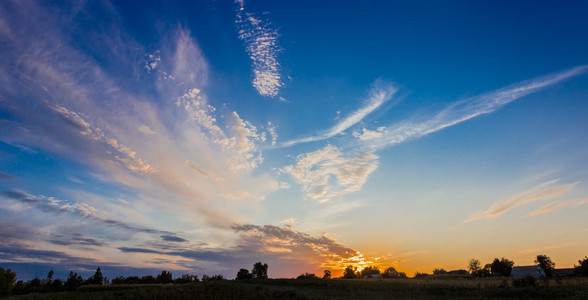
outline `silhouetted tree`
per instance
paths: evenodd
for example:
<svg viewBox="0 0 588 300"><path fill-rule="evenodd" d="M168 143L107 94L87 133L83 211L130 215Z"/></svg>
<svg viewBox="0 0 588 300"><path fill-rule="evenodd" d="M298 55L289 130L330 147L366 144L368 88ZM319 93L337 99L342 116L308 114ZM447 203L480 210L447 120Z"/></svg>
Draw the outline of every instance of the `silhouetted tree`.
<svg viewBox="0 0 588 300"><path fill-rule="evenodd" d="M52 281L53 279L54 271L52 270L51 269L48 273L47 278L48 281Z"/></svg>
<svg viewBox="0 0 588 300"><path fill-rule="evenodd" d="M491 264L486 264L482 269L480 260L471 258L468 262L468 269L471 275L477 277L486 277L490 276Z"/></svg>
<svg viewBox="0 0 588 300"><path fill-rule="evenodd" d="M372 276L370 275L380 274L380 270L377 267L373 266L369 266L361 270L360 275L362 278Z"/></svg>
<svg viewBox="0 0 588 300"><path fill-rule="evenodd" d="M84 281L82 277L76 273L75 273L72 271L70 271L68 278L65 283L64 286L66 289L71 291L82 285Z"/></svg>
<svg viewBox="0 0 588 300"><path fill-rule="evenodd" d="M46 292L55 292L60 291L63 287L63 281L59 279L53 279L54 273L53 269L48 272L47 278L42 282L43 286L43 290Z"/></svg>
<svg viewBox="0 0 588 300"><path fill-rule="evenodd" d="M535 262L536 263L540 265L540 266L544 271L547 277L552 277L555 267L555 265L547 255L537 255Z"/></svg>
<svg viewBox="0 0 588 300"><path fill-rule="evenodd" d="M448 273L445 269L441 268L436 268L433 270L433 274L438 275L446 274Z"/></svg>
<svg viewBox="0 0 588 300"><path fill-rule="evenodd" d="M578 261L579 265L574 265L574 270L577 275L582 276L588 276L588 257L585 257L585 258Z"/></svg>
<svg viewBox="0 0 588 300"><path fill-rule="evenodd" d="M125 284L125 277L123 276L118 276L116 277L111 280L111 284L116 285L121 284Z"/></svg>
<svg viewBox="0 0 588 300"><path fill-rule="evenodd" d="M468 270L472 276L479 276L482 269L480 260L472 258L468 262Z"/></svg>
<svg viewBox="0 0 588 300"><path fill-rule="evenodd" d="M150 284L159 283L153 275L145 275L140 278L139 283L144 284Z"/></svg>
<svg viewBox="0 0 588 300"><path fill-rule="evenodd" d="M198 282L199 280L197 275L184 274L180 277L175 279L173 282L177 284L183 284L193 282Z"/></svg>
<svg viewBox="0 0 588 300"><path fill-rule="evenodd" d="M318 278L315 274L311 273L305 273L300 275L295 279L318 279Z"/></svg>
<svg viewBox="0 0 588 300"><path fill-rule="evenodd" d="M29 289L36 292L40 291L40 290L42 286L42 281L37 277L35 277L35 278L29 281L28 285Z"/></svg>
<svg viewBox="0 0 588 300"><path fill-rule="evenodd" d="M387 267L382 274L383 277L386 278L397 278L399 274L397 270L393 267Z"/></svg>
<svg viewBox="0 0 588 300"><path fill-rule="evenodd" d="M57 278L57 279L52 280L50 287L49 285L49 290L54 292L61 291L63 287L63 282L61 279Z"/></svg>
<svg viewBox="0 0 588 300"><path fill-rule="evenodd" d="M16 282L12 291L12 294L18 295L21 294L25 294L26 292L27 287L27 283L21 280L20 280Z"/></svg>
<svg viewBox="0 0 588 300"><path fill-rule="evenodd" d="M413 279L414 278L425 278L429 276L429 274L425 273L415 272Z"/></svg>
<svg viewBox="0 0 588 300"><path fill-rule="evenodd" d="M243 269L243 268L239 270L236 276L236 280L240 280L251 279L253 278L253 276L247 269Z"/></svg>
<svg viewBox="0 0 588 300"><path fill-rule="evenodd" d="M89 284L98 285L102 285L104 282L104 278L102 274L101 269L102 268L98 267L95 273L92 277L88 278L87 283Z"/></svg>
<svg viewBox="0 0 588 300"><path fill-rule="evenodd" d="M165 270L164 270L160 273L162 274L157 275L157 276L155 281L158 283L164 283L162 284L172 283L173 279L172 277L172 273Z"/></svg>
<svg viewBox="0 0 588 300"><path fill-rule="evenodd" d="M207 274L203 274L202 279L203 283L205 281L211 281L224 280L224 277L222 275L218 274L219 275L208 276Z"/></svg>
<svg viewBox="0 0 588 300"><path fill-rule="evenodd" d="M212 280L225 280L224 276L220 274L216 274L218 275L214 275L209 279Z"/></svg>
<svg viewBox="0 0 588 300"><path fill-rule="evenodd" d="M16 273L9 269L0 268L0 296L8 296L14 287L16 279Z"/></svg>
<svg viewBox="0 0 588 300"><path fill-rule="evenodd" d="M322 278L323 279L331 279L331 277L332 275L330 270L324 270L324 274Z"/></svg>
<svg viewBox="0 0 588 300"><path fill-rule="evenodd" d="M356 278L358 277L357 268L357 267L349 265L349 266L346 267L343 274L343 278L347 279L351 279Z"/></svg>
<svg viewBox="0 0 588 300"><path fill-rule="evenodd" d="M144 278L140 278L137 276L131 276L124 278L124 283L127 284L137 284L142 283L142 279ZM147 276L151 279L150 283L154 283L155 282L155 278L151 275L149 275Z"/></svg>
<svg viewBox="0 0 588 300"><path fill-rule="evenodd" d="M254 264L252 271L253 278L258 279L267 279L268 277L268 266L267 264L263 264L260 262L258 262Z"/></svg>
<svg viewBox="0 0 588 300"><path fill-rule="evenodd" d="M510 276L512 269L514 265L514 262L510 260L503 257L500 260L496 257L490 266L492 274L500 274L507 277Z"/></svg>

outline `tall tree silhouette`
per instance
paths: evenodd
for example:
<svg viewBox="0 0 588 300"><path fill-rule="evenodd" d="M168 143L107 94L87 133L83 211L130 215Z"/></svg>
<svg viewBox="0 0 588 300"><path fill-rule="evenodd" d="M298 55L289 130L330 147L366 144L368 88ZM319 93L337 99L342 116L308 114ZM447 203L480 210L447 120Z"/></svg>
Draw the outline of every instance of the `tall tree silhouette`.
<svg viewBox="0 0 588 300"><path fill-rule="evenodd" d="M71 291L82 285L84 281L82 277L76 273L75 273L72 271L70 271L68 278L65 283L64 285L66 289Z"/></svg>
<svg viewBox="0 0 588 300"><path fill-rule="evenodd" d="M101 285L104 283L104 278L100 267L98 267L94 275L90 278L89 277L89 282L90 284Z"/></svg>
<svg viewBox="0 0 588 300"><path fill-rule="evenodd" d="M16 273L9 269L0 268L0 296L8 296L13 288L15 284L16 278Z"/></svg>
<svg viewBox="0 0 588 300"><path fill-rule="evenodd" d="M258 262L254 264L251 274L252 273L253 278L258 279L267 279L268 277L268 266L267 264L263 264L260 262Z"/></svg>
<svg viewBox="0 0 588 300"><path fill-rule="evenodd" d="M376 267L372 266L369 266L361 270L360 275L361 277L372 276L370 275L380 274L380 270Z"/></svg>
<svg viewBox="0 0 588 300"><path fill-rule="evenodd" d="M495 258L493 262L492 262L490 266L492 274L500 274L507 277L510 276L514 263L512 260L507 259L503 257L499 260L498 258Z"/></svg>
<svg viewBox="0 0 588 300"><path fill-rule="evenodd" d="M540 266L544 271L547 277L552 277L555 267L555 263L551 261L550 257L546 255L537 255L535 262L536 263L540 265Z"/></svg>
<svg viewBox="0 0 588 300"><path fill-rule="evenodd" d="M356 267L349 265L349 267L348 265L344 271L343 278L348 279L357 278L358 276L357 271L357 267Z"/></svg>
<svg viewBox="0 0 588 300"><path fill-rule="evenodd" d="M156 277L155 281L159 283L171 283L173 280L172 273L165 270L164 270Z"/></svg>

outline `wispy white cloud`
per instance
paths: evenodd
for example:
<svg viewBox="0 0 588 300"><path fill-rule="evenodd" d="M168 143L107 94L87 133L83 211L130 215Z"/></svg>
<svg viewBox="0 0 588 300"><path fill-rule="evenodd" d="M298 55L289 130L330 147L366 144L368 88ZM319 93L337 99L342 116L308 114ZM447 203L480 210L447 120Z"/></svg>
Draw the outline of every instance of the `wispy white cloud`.
<svg viewBox="0 0 588 300"><path fill-rule="evenodd" d="M271 139L271 145L274 146L276 145L278 136L275 125L271 123L271 121L267 123L267 129L270 135Z"/></svg>
<svg viewBox="0 0 588 300"><path fill-rule="evenodd" d="M314 136L288 141L283 143L282 146L285 147L291 146L297 144L323 140L330 138L342 133L346 130L360 122L367 116L379 108L384 104L392 99L393 96L398 90L391 84L378 80L373 85L369 92L369 95L363 106L346 117L339 120L339 122L322 134Z"/></svg>
<svg viewBox="0 0 588 300"><path fill-rule="evenodd" d="M562 208L569 207L577 207L588 204L588 199L583 199L585 200L575 200L559 201L552 203L546 205L528 214L527 216L536 216L551 213Z"/></svg>
<svg viewBox="0 0 588 300"><path fill-rule="evenodd" d="M222 150L231 155L231 169L237 171L248 171L257 167L263 160L261 153L257 146L258 143L265 142L265 136L257 133L257 128L247 121L240 118L237 112L233 112L228 116L229 122L227 131L223 130L218 124L218 120L214 115L216 108L206 103L206 97L202 95L200 90L196 88L192 88L185 94L177 99L176 105L184 108L191 118L199 125L208 132L212 142L220 145Z"/></svg>
<svg viewBox="0 0 588 300"><path fill-rule="evenodd" d="M377 168L378 162L378 156L370 152L359 152L351 155L342 153L338 148L332 145L328 145L325 147L316 151L303 154L298 156L296 164L287 166L281 169L284 173L290 174L301 185L306 197L321 202L325 202L342 195L353 192L359 191L371 173Z"/></svg>
<svg viewBox="0 0 588 300"><path fill-rule="evenodd" d="M496 91L466 99L453 103L443 110L432 115L419 117L423 121L407 121L387 126L388 130L380 137L376 139L372 139L364 145L376 149L392 145L401 143L409 139L421 137L440 130L460 123L476 117L480 115L490 113L515 100L571 78L585 73L588 69L588 65L583 65L565 71L514 84Z"/></svg>
<svg viewBox="0 0 588 300"><path fill-rule="evenodd" d="M179 28L175 30L173 38L175 43L172 56L168 59L172 64L167 66L170 68L170 72L179 83L187 87L202 87L207 83L209 71L208 63L205 58L199 46L195 40L191 35L190 31L184 28ZM165 54L162 51L161 55Z"/></svg>
<svg viewBox="0 0 588 300"><path fill-rule="evenodd" d="M487 210L473 214L465 221L467 223L487 219L495 219L514 209L534 202L555 199L563 196L576 187L578 183L575 183L563 185L555 185L560 179L555 180L549 181L536 186L526 191L516 195L504 201L499 202L495 204Z"/></svg>
<svg viewBox="0 0 588 300"><path fill-rule="evenodd" d="M363 141L371 140L374 139L381 138L386 131L386 127L382 126L383 127L378 127L377 130L369 130L365 128L363 128L361 132L359 131L355 131L353 132L353 136L358 138Z"/></svg>
<svg viewBox="0 0 588 300"><path fill-rule="evenodd" d="M149 135L153 135L157 133L154 131L146 125L142 125L138 127L137 130L143 133Z"/></svg>
<svg viewBox="0 0 588 300"><path fill-rule="evenodd" d="M156 50L151 53L149 53L145 54L145 70L148 74L149 73L153 72L161 61L160 52L160 50Z"/></svg>
<svg viewBox="0 0 588 300"><path fill-rule="evenodd" d="M58 113L71 124L79 129L80 135L88 136L95 140L108 145L118 151L112 156L130 170L142 173L144 174L157 172L148 162L137 157L136 152L116 140L105 135L101 129L91 125L87 122L78 114L63 107L50 105L51 108Z"/></svg>
<svg viewBox="0 0 588 300"><path fill-rule="evenodd" d="M231 113L232 128L231 126L232 137L229 138L229 149L235 153L233 157L233 165L236 170L250 170L255 168L264 161L259 150L256 143L265 141L264 136L257 134L257 128L247 121L242 120L236 112Z"/></svg>
<svg viewBox="0 0 588 300"><path fill-rule="evenodd" d="M253 68L253 86L256 88L260 95L274 97L278 95L280 89L284 84L281 79L280 66L277 57L280 51L278 40L279 35L277 30L269 21L260 19L253 14L245 11L244 5L244 1L235 1L238 5L236 24L238 31L239 38L244 41L247 52L252 62Z"/></svg>

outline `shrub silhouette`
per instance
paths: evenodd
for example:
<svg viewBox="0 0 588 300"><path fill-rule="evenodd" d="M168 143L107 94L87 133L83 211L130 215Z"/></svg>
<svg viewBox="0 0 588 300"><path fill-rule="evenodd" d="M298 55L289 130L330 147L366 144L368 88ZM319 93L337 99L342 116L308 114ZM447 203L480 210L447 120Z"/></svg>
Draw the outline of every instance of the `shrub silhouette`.
<svg viewBox="0 0 588 300"><path fill-rule="evenodd" d="M311 273L305 273L300 275L295 279L318 279L318 278L315 274Z"/></svg>
<svg viewBox="0 0 588 300"><path fill-rule="evenodd" d="M574 265L574 270L577 275L582 276L588 276L588 257L583 258L585 259L578 260L579 265L578 266Z"/></svg>
<svg viewBox="0 0 588 300"><path fill-rule="evenodd" d="M238 272L235 279L238 280L252 279L253 277L253 275L246 269L241 268Z"/></svg>

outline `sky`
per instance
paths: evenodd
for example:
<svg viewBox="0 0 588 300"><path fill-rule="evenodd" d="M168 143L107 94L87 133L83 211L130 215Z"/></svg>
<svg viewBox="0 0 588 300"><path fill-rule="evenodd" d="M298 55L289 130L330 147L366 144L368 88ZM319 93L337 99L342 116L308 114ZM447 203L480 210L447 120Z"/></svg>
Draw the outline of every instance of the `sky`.
<svg viewBox="0 0 588 300"><path fill-rule="evenodd" d="M89 277L99 266L106 277L155 274L165 269L175 274L221 274L228 278L259 261L269 264L269 277L294 277L305 272L320 274L327 268L337 277L347 265L393 267L408 274L464 268L471 257L486 263L497 257L507 257L519 265L530 265L538 254L549 255L558 267L571 267L588 252L588 80L588 4L583 1L335 1L141 1L49 1L9 0L0 2L0 266L12 268L21 280L45 276L51 268L62 279L72 270Z"/></svg>

